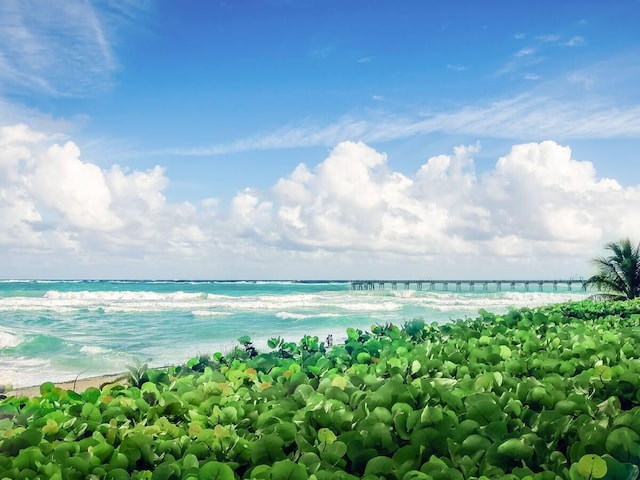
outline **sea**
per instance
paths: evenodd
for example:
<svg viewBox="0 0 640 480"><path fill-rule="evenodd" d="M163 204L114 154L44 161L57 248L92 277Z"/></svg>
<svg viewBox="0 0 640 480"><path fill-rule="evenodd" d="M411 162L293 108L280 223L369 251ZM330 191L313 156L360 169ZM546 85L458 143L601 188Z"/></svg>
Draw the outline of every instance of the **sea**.
<svg viewBox="0 0 640 480"><path fill-rule="evenodd" d="M196 356L231 351L240 336L249 336L259 350L266 349L267 339L278 337L297 342L305 335L318 336L322 341L331 333L335 343L344 341L347 327L369 330L372 325L392 323L399 325L416 318L441 323L462 318L476 317L481 309L501 314L513 307L531 307L582 299L589 293L545 287L545 291L484 291L404 290L400 283L397 290L352 291L349 281L243 281L127 280L0 280L0 385L11 385L15 388L38 385L46 381L63 381L128 371L126 367L145 364L152 367L181 364Z"/></svg>

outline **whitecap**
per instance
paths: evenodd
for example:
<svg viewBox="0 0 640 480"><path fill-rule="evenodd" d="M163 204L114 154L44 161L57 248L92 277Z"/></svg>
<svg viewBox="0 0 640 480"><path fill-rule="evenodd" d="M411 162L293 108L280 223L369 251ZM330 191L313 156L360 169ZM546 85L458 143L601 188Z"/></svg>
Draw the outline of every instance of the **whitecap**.
<svg viewBox="0 0 640 480"><path fill-rule="evenodd" d="M276 318L285 319L302 320L312 318L330 318L341 317L342 315L334 313L317 313L309 314L295 313L282 311L275 314Z"/></svg>
<svg viewBox="0 0 640 480"><path fill-rule="evenodd" d="M190 313L195 316L228 316L234 314L231 312L212 311L210 310L194 310Z"/></svg>
<svg viewBox="0 0 640 480"><path fill-rule="evenodd" d="M23 340L21 337L2 330L0 330L0 348L17 347Z"/></svg>
<svg viewBox="0 0 640 480"><path fill-rule="evenodd" d="M85 345L80 348L80 352L89 355L98 355L108 353L110 350L102 347L89 345Z"/></svg>

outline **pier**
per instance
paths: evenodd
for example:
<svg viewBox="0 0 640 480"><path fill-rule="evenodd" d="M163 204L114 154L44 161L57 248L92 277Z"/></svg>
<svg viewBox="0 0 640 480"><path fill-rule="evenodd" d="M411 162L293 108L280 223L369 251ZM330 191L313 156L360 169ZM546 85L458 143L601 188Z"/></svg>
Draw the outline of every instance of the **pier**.
<svg viewBox="0 0 640 480"><path fill-rule="evenodd" d="M565 286L569 292L576 288L582 291L587 291L587 281L581 277L561 280L431 280L357 280L351 281L351 290L401 290L434 291L473 291L477 290L488 291L498 291L509 290L514 291L519 287L526 291L543 291L545 285L551 285L554 292L558 290L558 286Z"/></svg>

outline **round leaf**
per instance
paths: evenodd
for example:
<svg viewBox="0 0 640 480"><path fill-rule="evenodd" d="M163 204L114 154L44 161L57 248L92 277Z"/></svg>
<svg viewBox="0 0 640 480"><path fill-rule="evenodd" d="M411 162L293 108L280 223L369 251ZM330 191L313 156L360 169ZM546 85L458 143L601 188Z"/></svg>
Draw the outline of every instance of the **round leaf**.
<svg viewBox="0 0 640 480"><path fill-rule="evenodd" d="M602 478L607 474L607 462L598 455L590 454L586 455L582 456L578 463L578 472L585 477L597 479Z"/></svg>
<svg viewBox="0 0 640 480"><path fill-rule="evenodd" d="M235 480L234 472L229 466L224 463L216 461L212 461L204 464L201 468L199 472L199 480Z"/></svg>
<svg viewBox="0 0 640 480"><path fill-rule="evenodd" d="M283 460L274 463L271 472L271 480L308 480L308 475L306 470L303 466L289 460Z"/></svg>

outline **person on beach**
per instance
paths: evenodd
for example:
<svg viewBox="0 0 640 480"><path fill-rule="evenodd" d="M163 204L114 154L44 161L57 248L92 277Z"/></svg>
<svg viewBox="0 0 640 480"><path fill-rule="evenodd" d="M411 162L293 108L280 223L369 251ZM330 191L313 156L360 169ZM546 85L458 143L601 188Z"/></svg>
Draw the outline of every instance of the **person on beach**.
<svg viewBox="0 0 640 480"><path fill-rule="evenodd" d="M326 345L328 348L332 347L333 343L333 338L332 334L329 334L327 337L326 341Z"/></svg>

